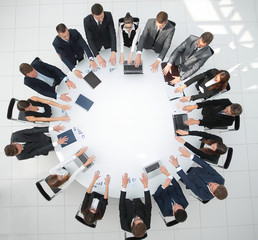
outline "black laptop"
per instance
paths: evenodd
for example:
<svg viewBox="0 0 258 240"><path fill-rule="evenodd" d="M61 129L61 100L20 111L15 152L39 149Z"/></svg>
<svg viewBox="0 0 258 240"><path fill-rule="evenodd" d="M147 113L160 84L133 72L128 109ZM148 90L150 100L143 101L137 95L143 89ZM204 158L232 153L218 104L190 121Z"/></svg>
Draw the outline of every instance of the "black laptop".
<svg viewBox="0 0 258 240"><path fill-rule="evenodd" d="M177 130L180 129L185 131L189 131L189 126L183 123L188 120L188 116L185 112L184 114L178 114L172 115L174 124L174 128L175 134Z"/></svg>
<svg viewBox="0 0 258 240"><path fill-rule="evenodd" d="M143 74L143 71L142 64L139 65L139 67L135 67L134 64L135 63L129 64L128 65L126 60L124 63L124 74Z"/></svg>

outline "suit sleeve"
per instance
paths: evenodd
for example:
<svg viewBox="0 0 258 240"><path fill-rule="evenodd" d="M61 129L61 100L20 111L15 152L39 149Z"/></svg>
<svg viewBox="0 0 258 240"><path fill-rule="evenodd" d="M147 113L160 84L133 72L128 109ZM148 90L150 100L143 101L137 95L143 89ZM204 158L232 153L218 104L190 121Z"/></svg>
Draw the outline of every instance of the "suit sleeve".
<svg viewBox="0 0 258 240"><path fill-rule="evenodd" d="M90 16L88 16L84 18L84 28L87 40L90 47L95 57L96 56L99 54L99 53L95 45L93 35L89 27L90 23Z"/></svg>
<svg viewBox="0 0 258 240"><path fill-rule="evenodd" d="M152 21L148 20L143 31L141 37L140 35L140 39L137 47L137 51L141 51L143 50L144 42L145 42L150 30L151 22Z"/></svg>
<svg viewBox="0 0 258 240"><path fill-rule="evenodd" d="M173 36L174 36L175 28L173 28L171 32L170 32L166 38L165 42L164 42L162 50L159 55L158 58L162 59L162 61L165 57L167 52L170 47Z"/></svg>
<svg viewBox="0 0 258 240"><path fill-rule="evenodd" d="M121 227L123 230L131 232L130 228L129 230L126 224L126 203L125 199L126 195L126 192L121 191L120 196L119 205L119 209L120 221Z"/></svg>
<svg viewBox="0 0 258 240"><path fill-rule="evenodd" d="M190 150L197 155L204 159L209 159L210 157L210 155L205 153L191 145L191 144L187 142L186 141L184 145Z"/></svg>
<svg viewBox="0 0 258 240"><path fill-rule="evenodd" d="M107 204L108 206L108 200L103 198L102 199L101 197L100 201L99 205L100 203L101 218L104 216L106 209Z"/></svg>
<svg viewBox="0 0 258 240"><path fill-rule="evenodd" d="M230 99L219 99L217 100L210 100L202 102L197 103L198 109L205 107L213 106L217 106L219 105L226 106L224 107L231 105L232 103L228 100Z"/></svg>
<svg viewBox="0 0 258 240"><path fill-rule="evenodd" d="M197 82L205 78L206 74L206 72L199 74L195 76L184 82L184 84L188 87L189 86L195 82Z"/></svg>
<svg viewBox="0 0 258 240"><path fill-rule="evenodd" d="M83 38L82 37L80 33L76 30L76 34L78 39L78 43L84 50L88 58L93 57L93 55L87 44Z"/></svg>
<svg viewBox="0 0 258 240"><path fill-rule="evenodd" d="M66 76L60 69L52 65L45 63L44 63L46 66L50 71L51 73L52 71L53 76L58 76L59 78L59 79L63 80Z"/></svg>
<svg viewBox="0 0 258 240"><path fill-rule="evenodd" d="M114 25L112 14L110 12L110 21L108 27L108 29L111 41L111 51L115 51L115 52L117 51L116 46L116 35Z"/></svg>
<svg viewBox="0 0 258 240"><path fill-rule="evenodd" d="M153 196L158 205L160 210L161 210L161 211L164 216L164 202L162 197L162 193L165 191L162 187L161 185L160 185Z"/></svg>
<svg viewBox="0 0 258 240"><path fill-rule="evenodd" d="M145 223L148 230L150 228L151 216L152 203L151 202L150 191L148 190L149 191L144 191L145 199Z"/></svg>
<svg viewBox="0 0 258 240"><path fill-rule="evenodd" d="M204 98L206 99L211 97L217 94L219 91L214 89L212 90L205 89L207 90L203 92L205 93L201 93L194 95L191 96L191 100L193 101Z"/></svg>
<svg viewBox="0 0 258 240"><path fill-rule="evenodd" d="M223 142L222 138L216 135L205 132L197 131L189 131L189 134L187 135L198 136L199 136L207 140L214 140L222 143Z"/></svg>
<svg viewBox="0 0 258 240"><path fill-rule="evenodd" d="M86 192L85 196L82 203L81 211L85 210L87 208L88 204L90 198L92 193L88 193Z"/></svg>

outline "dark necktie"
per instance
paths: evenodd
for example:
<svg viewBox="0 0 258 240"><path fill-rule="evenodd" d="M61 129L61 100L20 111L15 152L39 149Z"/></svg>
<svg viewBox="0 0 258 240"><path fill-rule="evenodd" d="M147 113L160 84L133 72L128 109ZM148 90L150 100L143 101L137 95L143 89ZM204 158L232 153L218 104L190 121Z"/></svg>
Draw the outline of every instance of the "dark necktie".
<svg viewBox="0 0 258 240"><path fill-rule="evenodd" d="M196 47L190 55L189 58L197 52L198 48Z"/></svg>
<svg viewBox="0 0 258 240"><path fill-rule="evenodd" d="M100 24L102 23L98 21L98 26L100 30L102 25L103 24Z"/></svg>
<svg viewBox="0 0 258 240"><path fill-rule="evenodd" d="M155 36L155 37L152 47L154 46L158 36L160 32L160 30L158 30Z"/></svg>

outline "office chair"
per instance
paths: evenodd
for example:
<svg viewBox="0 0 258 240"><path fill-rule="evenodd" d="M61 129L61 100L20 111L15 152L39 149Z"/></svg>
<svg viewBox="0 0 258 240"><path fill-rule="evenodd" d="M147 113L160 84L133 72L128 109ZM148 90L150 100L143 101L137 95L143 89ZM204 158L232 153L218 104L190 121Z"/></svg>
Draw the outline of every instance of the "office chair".
<svg viewBox="0 0 258 240"><path fill-rule="evenodd" d="M146 231L146 233L145 233L143 237L138 238L133 236L131 237L127 237L128 234L125 230L124 232L124 239L127 240L137 240L144 239L148 236Z"/></svg>
<svg viewBox="0 0 258 240"><path fill-rule="evenodd" d="M80 204L76 214L75 216L76 220L77 220L81 223L87 226L92 228L96 228L97 222L97 221L92 224L88 224L84 221L84 217L82 213L81 212L81 204Z"/></svg>
<svg viewBox="0 0 258 240"><path fill-rule="evenodd" d="M229 91L230 91L231 88L229 83L228 82L226 89L209 98L203 98L205 99L202 101L206 101L208 99L210 100L216 98L220 95Z"/></svg>
<svg viewBox="0 0 258 240"><path fill-rule="evenodd" d="M13 117L14 109L14 107L19 100L14 98L10 98L12 99L10 100L7 112L7 119L12 120L23 122L25 123L28 122L25 116L25 113L18 110L17 111L19 112L17 117L15 117L17 118Z"/></svg>
<svg viewBox="0 0 258 240"><path fill-rule="evenodd" d="M220 132L235 131L239 130L240 126L240 116L235 116L235 120L232 126L225 126L212 128L213 131L214 130L219 130ZM204 129L205 131L210 130L212 130L210 129L206 127L204 127Z"/></svg>
<svg viewBox="0 0 258 240"><path fill-rule="evenodd" d="M222 168L224 169L228 169L229 165L230 165L233 153L233 148L229 147L228 149L226 158L224 164L222 165L217 164L217 166Z"/></svg>
<svg viewBox="0 0 258 240"><path fill-rule="evenodd" d="M135 17L133 17L133 23L137 25L138 27L139 24L139 20L140 22L139 18ZM118 21L118 27L120 27L124 22L124 18L120 18Z"/></svg>

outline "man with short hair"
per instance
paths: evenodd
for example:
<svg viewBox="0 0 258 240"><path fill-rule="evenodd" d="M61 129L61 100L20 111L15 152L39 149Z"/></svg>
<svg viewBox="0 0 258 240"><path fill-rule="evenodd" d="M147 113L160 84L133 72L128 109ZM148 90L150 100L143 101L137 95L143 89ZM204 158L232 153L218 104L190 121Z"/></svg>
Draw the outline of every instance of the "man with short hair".
<svg viewBox="0 0 258 240"><path fill-rule="evenodd" d="M69 93L64 93L60 95L55 91L56 86L60 84L62 80L64 80L68 88L76 88L76 85L71 81L68 78L60 69L52 65L45 63L36 57L31 64L26 63L22 63L19 68L21 73L25 75L24 80L24 84L31 88L37 92L45 96L55 99L60 99L67 102L71 101L71 98L67 96Z"/></svg>
<svg viewBox="0 0 258 240"><path fill-rule="evenodd" d="M186 188L191 190L195 195L199 197L204 201L208 201L214 198L214 196L220 200L222 200L226 198L228 194L227 190L224 185L225 181L223 177L206 162L195 155L191 155L185 148L181 147L180 146L179 150L182 156L189 158L202 167L193 167L188 170L188 175L184 172L178 163L178 159L173 156L170 156L170 162L176 169L177 173L186 186Z"/></svg>
<svg viewBox="0 0 258 240"><path fill-rule="evenodd" d="M12 133L11 138L11 144L7 145L4 149L6 156L16 156L18 160L23 160L35 157L41 155L48 155L49 151L54 150L54 147L58 145L65 144L68 139L67 137L59 138L57 142L52 142L50 137L46 136L47 135L43 134L48 132L53 131L59 132L64 130L64 127L59 125L52 127L36 127L29 129L22 130Z"/></svg>
<svg viewBox="0 0 258 240"><path fill-rule="evenodd" d="M163 74L165 75L169 72L173 73L172 74L173 80L169 83L174 85L182 80L186 79L192 75L201 68L208 59L210 57L214 54L213 50L208 46L213 39L213 34L209 32L205 32L199 37L191 35L173 51L170 57L166 66L163 70ZM172 72L171 71L172 68Z"/></svg>
<svg viewBox="0 0 258 240"><path fill-rule="evenodd" d="M98 68L97 64L95 63L93 55L87 44L79 32L75 29L69 29L65 26L66 25L62 23L57 25L56 30L58 34L52 43L57 53L61 59L71 71L73 71L75 75L79 78L82 78L82 72L78 70L75 66L76 64L84 59L84 52L85 52L88 58L90 63L90 67L91 67L95 70Z"/></svg>
<svg viewBox="0 0 258 240"><path fill-rule="evenodd" d="M129 180L127 172L122 176L122 188L120 196L119 207L121 228L126 231L131 232L136 237L143 237L146 232L150 227L152 203L151 202L150 192L148 188L148 177L143 172L141 181L144 187L145 204L143 204L140 198L137 198L132 200L126 199L126 188Z"/></svg>
<svg viewBox="0 0 258 240"><path fill-rule="evenodd" d="M200 102L194 105L190 105L184 106L183 110L186 111L191 112L192 110L197 109L203 108L202 111L203 119L201 120L196 120L192 118L188 119L185 123L185 124L190 125L198 124L199 126L203 126L207 127L211 129L217 127L230 126L234 123L235 119L235 117L241 115L242 111L242 109L241 105L236 103L232 104L232 102L228 99L220 99L216 100L210 100L202 102Z"/></svg>
<svg viewBox="0 0 258 240"><path fill-rule="evenodd" d="M84 27L88 43L93 53L97 58L98 62L101 67L106 67L106 62L101 56L99 52L103 46L106 49L111 48L111 56L109 61L112 65L116 65L116 37L114 25L112 15L110 12L104 11L101 5L96 3L92 6L91 11L93 13L84 18Z"/></svg>
<svg viewBox="0 0 258 240"><path fill-rule="evenodd" d="M172 177L164 166L160 166L160 171L167 176L167 177L163 185L160 185L153 196L159 207L164 217L165 216L174 216L177 222L183 222L186 220L187 216L185 209L188 205L188 202L185 197L180 186L176 180Z"/></svg>
<svg viewBox="0 0 258 240"><path fill-rule="evenodd" d="M143 49L151 49L155 51L157 53L159 53L158 57L155 62L151 65L151 71L156 72L158 69L159 63L164 59L169 48L175 31L175 27L172 23L168 21L168 16L166 12L159 12L156 17L156 19L149 19L146 24L143 32L140 38L137 48L137 55L135 59L134 64L138 68L141 62L142 64L141 56Z"/></svg>

